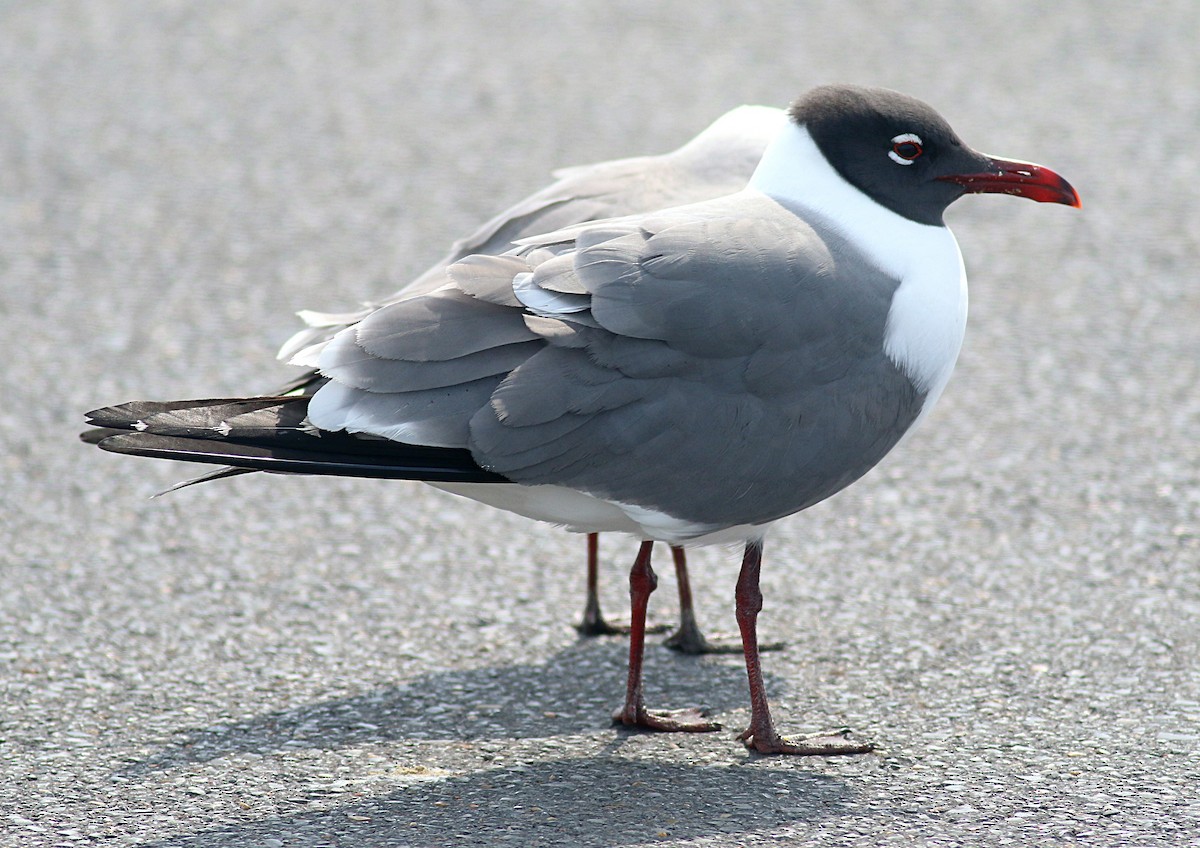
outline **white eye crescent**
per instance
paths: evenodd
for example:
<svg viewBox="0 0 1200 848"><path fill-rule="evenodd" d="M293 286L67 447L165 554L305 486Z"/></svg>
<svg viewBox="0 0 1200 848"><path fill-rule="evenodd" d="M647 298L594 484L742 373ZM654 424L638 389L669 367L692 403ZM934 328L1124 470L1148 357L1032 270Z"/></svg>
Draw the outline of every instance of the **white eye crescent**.
<svg viewBox="0 0 1200 848"><path fill-rule="evenodd" d="M892 147L888 152L888 157L898 164L907 166L911 164L922 155L924 146L922 139L914 133L903 133L892 138Z"/></svg>

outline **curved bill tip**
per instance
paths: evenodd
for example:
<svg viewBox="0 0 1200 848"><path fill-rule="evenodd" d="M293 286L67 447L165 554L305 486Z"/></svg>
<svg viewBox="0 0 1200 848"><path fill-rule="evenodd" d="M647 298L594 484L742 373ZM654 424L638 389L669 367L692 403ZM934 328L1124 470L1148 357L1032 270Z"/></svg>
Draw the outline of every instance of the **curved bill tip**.
<svg viewBox="0 0 1200 848"><path fill-rule="evenodd" d="M999 193L1022 197L1039 202L1058 203L1081 209L1081 200L1078 193L1070 183L1051 169L1033 163L987 157L988 167L981 172L941 176L936 179L955 183L963 187L966 193Z"/></svg>

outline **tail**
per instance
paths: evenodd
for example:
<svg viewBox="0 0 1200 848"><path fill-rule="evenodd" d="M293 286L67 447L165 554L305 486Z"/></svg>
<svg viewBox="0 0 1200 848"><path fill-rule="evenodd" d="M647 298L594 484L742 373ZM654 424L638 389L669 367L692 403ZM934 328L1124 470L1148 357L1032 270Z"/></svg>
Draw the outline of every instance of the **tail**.
<svg viewBox="0 0 1200 848"><path fill-rule="evenodd" d="M447 482L512 482L478 466L468 450L404 444L381 438L318 430L307 422L308 396L272 396L240 399L215 399L161 402L138 401L91 411L86 418L94 428L81 434L81 439L110 452L229 466L241 470Z"/></svg>

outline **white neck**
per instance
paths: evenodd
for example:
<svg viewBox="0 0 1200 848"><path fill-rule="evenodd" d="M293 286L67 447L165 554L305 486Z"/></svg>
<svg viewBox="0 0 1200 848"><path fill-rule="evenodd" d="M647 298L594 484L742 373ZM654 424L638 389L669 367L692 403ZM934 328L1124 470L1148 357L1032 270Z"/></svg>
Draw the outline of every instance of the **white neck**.
<svg viewBox="0 0 1200 848"><path fill-rule="evenodd" d="M806 128L790 122L769 145L748 186L802 212L815 225L832 229L861 251L869 262L899 282L888 317L884 344L885 352L927 396L925 410L929 409L948 381L959 351L965 327L967 299L965 274L957 244L947 227L922 225L886 208L846 181L827 161Z"/></svg>

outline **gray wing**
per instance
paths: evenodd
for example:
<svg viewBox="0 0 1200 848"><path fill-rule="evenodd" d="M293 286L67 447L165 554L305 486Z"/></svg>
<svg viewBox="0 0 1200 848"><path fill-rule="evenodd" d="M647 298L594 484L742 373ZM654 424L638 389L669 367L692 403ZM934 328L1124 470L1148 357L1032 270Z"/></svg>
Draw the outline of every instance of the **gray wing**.
<svg viewBox="0 0 1200 848"><path fill-rule="evenodd" d="M863 262L832 234L821 237L786 210L764 199L710 204L701 217L663 215L623 226L590 228L578 238L569 264L550 274L547 261L532 271L548 290L586 290L590 308L530 320L547 345L506 377L471 423L470 447L478 464L524 484L555 483L713 527L770 521L828 497L865 473L890 450L918 415L924 397L882 352L886 319L896 282Z"/></svg>
<svg viewBox="0 0 1200 848"><path fill-rule="evenodd" d="M348 313L301 312L307 326L284 343L277 355L279 359L313 367L325 343L378 307L432 292L447 283L446 270L449 265L473 254L497 255L511 249L517 240L581 223L679 206L737 192L745 186L767 143L785 119L783 110L745 105L729 112L682 148L667 154L623 159L559 170L552 184L503 211L466 238L454 243L449 254L399 291L362 309Z"/></svg>
<svg viewBox="0 0 1200 848"><path fill-rule="evenodd" d="M554 233L524 247L522 254L473 258L449 269L472 294L459 291L452 300L481 335L464 354L446 360L433 335L409 331L407 312L380 310L375 331L348 345L351 353L326 369L334 381L313 399L309 417L322 429L353 429L447 447L468 446L479 465L521 483L563 485L710 527L767 522L826 498L866 472L894 445L919 412L922 396L883 354L883 334L894 281L865 264L833 236L820 237L797 217L763 196L745 194L654 215L583 226L571 239ZM446 383L431 392L425 368Z"/></svg>
<svg viewBox="0 0 1200 848"><path fill-rule="evenodd" d="M308 326L289 339L279 351L278 358L312 366L323 344L347 326L365 318L374 309L433 292L447 283L447 267L473 254L496 255L511 249L517 240L578 224L638 212L653 211L735 192L744 187L753 167L726 171L715 168L702 180L672 162L668 155L615 161L568 170L566 176L494 217L465 239L456 242L448 255L400 290L358 312L335 314L309 312L300 314Z"/></svg>
<svg viewBox="0 0 1200 848"><path fill-rule="evenodd" d="M312 365L323 344L347 326L361 320L378 307L430 293L447 284L447 267L473 254L494 255L510 250L518 240L582 223L687 204L740 191L752 173L754 161L741 149L714 156L702 172L694 172L667 156L633 158L568 169L559 180L494 217L469 236L455 243L448 255L402 289L358 312L338 313L301 312L307 326L287 341L277 355L282 360L290 360L317 344L294 364Z"/></svg>
<svg viewBox="0 0 1200 848"><path fill-rule="evenodd" d="M408 299L379 308L360 322L339 332L324 348L319 357L320 372L329 381L318 389L309 405L309 419L324 429L370 433L403 442L440 447L466 447L469 418L484 404L503 377L545 345L524 323L520 309L487 302L449 286L424 296Z"/></svg>

